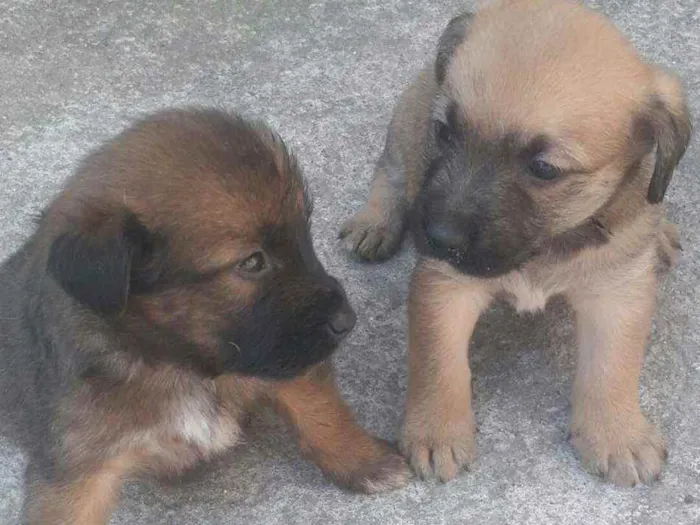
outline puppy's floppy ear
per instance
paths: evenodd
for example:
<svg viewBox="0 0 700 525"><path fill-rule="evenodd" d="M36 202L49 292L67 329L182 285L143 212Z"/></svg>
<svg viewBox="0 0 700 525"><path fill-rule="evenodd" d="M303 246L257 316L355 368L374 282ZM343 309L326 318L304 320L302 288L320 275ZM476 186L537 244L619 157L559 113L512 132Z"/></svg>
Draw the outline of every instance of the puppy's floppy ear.
<svg viewBox="0 0 700 525"><path fill-rule="evenodd" d="M48 260L48 271L67 293L99 314L108 315L120 313L125 309L129 294L147 291L160 274L164 245L162 237L151 233L132 212L125 210L118 213L94 216L88 221L80 220L74 229L60 235L51 245Z"/></svg>
<svg viewBox="0 0 700 525"><path fill-rule="evenodd" d="M680 81L669 73L658 71L656 75L656 92L649 105L646 117L650 126L656 146L656 156L654 169L648 190L647 197L648 202L655 204L662 201L676 167L683 156L691 136L692 127L684 93Z"/></svg>
<svg viewBox="0 0 700 525"><path fill-rule="evenodd" d="M449 63L456 49L465 39L468 26L474 15L470 12L465 12L451 19L441 35L439 39L435 64L435 76L438 84L443 84Z"/></svg>

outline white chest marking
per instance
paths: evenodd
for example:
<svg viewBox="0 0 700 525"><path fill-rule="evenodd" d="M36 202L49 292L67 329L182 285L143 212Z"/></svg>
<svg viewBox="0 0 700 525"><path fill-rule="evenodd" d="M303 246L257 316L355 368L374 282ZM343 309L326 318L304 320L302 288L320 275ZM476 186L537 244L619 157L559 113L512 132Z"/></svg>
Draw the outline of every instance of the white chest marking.
<svg viewBox="0 0 700 525"><path fill-rule="evenodd" d="M508 295L514 306L519 313L524 312L532 312L544 310L548 299L552 295L552 291L547 291L540 287L533 286L532 282L519 272L515 272L507 276L503 283L503 289Z"/></svg>
<svg viewBox="0 0 700 525"><path fill-rule="evenodd" d="M195 395L179 401L170 415L173 431L178 437L196 447L205 455L209 455L219 453L232 446L237 442L240 434L240 428L234 420L221 414L211 400L204 396L200 397Z"/></svg>

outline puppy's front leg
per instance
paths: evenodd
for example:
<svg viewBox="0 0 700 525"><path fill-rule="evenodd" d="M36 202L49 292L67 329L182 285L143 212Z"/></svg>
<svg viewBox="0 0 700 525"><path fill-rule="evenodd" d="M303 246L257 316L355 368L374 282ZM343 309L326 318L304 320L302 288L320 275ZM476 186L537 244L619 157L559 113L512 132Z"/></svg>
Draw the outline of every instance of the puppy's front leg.
<svg viewBox="0 0 700 525"><path fill-rule="evenodd" d="M576 313L578 337L578 361L573 391L573 410L571 426L571 438L585 468L619 485L630 486L640 481L647 483L659 476L666 453L662 437L643 415L639 403L638 385L646 342L650 329L655 293L655 278L652 270L645 270L643 274L618 285L572 294L570 298Z"/></svg>
<svg viewBox="0 0 700 525"><path fill-rule="evenodd" d="M475 458L475 427L471 404L471 377L468 360L468 345L475 325L481 313L491 301L491 296L482 281L465 277L454 278L433 263L423 261L416 269L412 278L409 300L409 368L408 394L401 440L401 450L408 457L413 468L422 477L430 477L433 473L444 482L456 476L461 468L469 465Z"/></svg>
<svg viewBox="0 0 700 525"><path fill-rule="evenodd" d="M281 382L275 390L274 401L277 409L296 431L302 451L310 457L333 482L351 490L368 493L378 493L402 487L409 481L410 471L403 458L386 443L371 436L357 424L350 410L341 398L334 381L330 364L324 363L303 376L290 381Z"/></svg>

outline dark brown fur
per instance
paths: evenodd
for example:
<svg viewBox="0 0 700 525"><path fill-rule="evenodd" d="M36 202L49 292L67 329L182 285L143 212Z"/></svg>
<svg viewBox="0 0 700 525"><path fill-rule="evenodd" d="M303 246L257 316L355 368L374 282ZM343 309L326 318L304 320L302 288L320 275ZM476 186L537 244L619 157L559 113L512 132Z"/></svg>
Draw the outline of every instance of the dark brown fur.
<svg viewBox="0 0 700 525"><path fill-rule="evenodd" d="M215 110L166 110L142 120L89 155L43 215L35 235L2 268L0 391L4 414L29 454L26 482L25 522L33 525L106 523L123 480L140 473L175 475L237 443L246 414L256 403L270 403L291 423L304 450L331 480L353 490L375 493L404 485L409 474L401 456L360 428L335 387L328 358L356 319L339 282L328 275L315 257L308 226L310 207L299 169L279 137L265 127Z"/></svg>
<svg viewBox="0 0 700 525"><path fill-rule="evenodd" d="M606 18L570 0L494 0L472 15L460 15L449 23L438 43L435 64L428 64L402 95L395 109L367 203L340 228L348 249L364 260L378 260L394 254L409 221L421 258L413 275L409 308L409 388L400 446L419 475L451 479L474 458L474 433L467 353L470 337L477 318L496 296L508 298L519 311L543 309L550 296L565 295L576 313L580 355L573 392L572 442L586 467L621 485L652 481L659 474L665 453L662 437L641 413L638 396L639 374L654 307L656 270L668 268L676 258L679 237L660 206L672 175L689 142L691 127L682 87L674 76L642 61L629 43Z"/></svg>

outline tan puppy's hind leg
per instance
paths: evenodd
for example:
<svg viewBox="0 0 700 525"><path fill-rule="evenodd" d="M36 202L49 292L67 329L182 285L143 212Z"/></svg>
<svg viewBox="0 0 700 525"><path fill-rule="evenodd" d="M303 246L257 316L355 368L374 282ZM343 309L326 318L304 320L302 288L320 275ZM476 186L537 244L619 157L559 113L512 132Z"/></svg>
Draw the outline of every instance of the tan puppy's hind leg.
<svg viewBox="0 0 700 525"><path fill-rule="evenodd" d="M468 360L468 345L475 325L481 313L492 300L482 281L452 277L428 263L420 263L413 275L409 300L409 377L407 403L401 438L401 450L406 455L417 474L425 478L434 475L443 481L452 479L475 459L475 426L471 403L471 377Z"/></svg>
<svg viewBox="0 0 700 525"><path fill-rule="evenodd" d="M385 150L376 167L368 201L351 217L342 224L339 235L344 241L347 249L361 259L369 261L379 261L391 257L398 249L403 236L407 206L404 186L405 182L400 181L405 175L398 172L399 168L390 159L390 154Z"/></svg>
<svg viewBox="0 0 700 525"><path fill-rule="evenodd" d="M650 264L643 274L611 287L600 286L597 290L572 294L571 301L576 313L578 337L578 361L573 390L573 411L571 425L572 442L585 468L619 485L632 486L639 482L649 483L659 476L666 454L663 439L642 413L639 403L638 387L644 351L650 328L655 296L655 278Z"/></svg>
<svg viewBox="0 0 700 525"><path fill-rule="evenodd" d="M368 200L356 213L342 224L339 234L348 250L361 259L369 261L377 261L389 258L398 250L406 227L408 211L415 201L422 183L430 156L426 150L430 141L430 108L437 89L434 76L434 69L432 65L424 68L402 94L396 106L386 135L384 149L376 165Z"/></svg>

